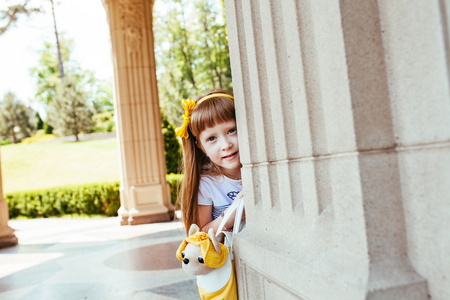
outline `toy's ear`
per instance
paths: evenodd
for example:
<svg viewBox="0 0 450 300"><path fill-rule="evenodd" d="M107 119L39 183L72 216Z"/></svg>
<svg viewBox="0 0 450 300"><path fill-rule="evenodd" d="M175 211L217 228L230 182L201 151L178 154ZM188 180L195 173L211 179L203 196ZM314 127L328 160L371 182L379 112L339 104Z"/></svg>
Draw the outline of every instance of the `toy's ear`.
<svg viewBox="0 0 450 300"><path fill-rule="evenodd" d="M212 228L210 228L208 233L209 239L211 242L208 247L202 248L202 253L205 264L209 267L214 268L218 268L222 266L225 262L228 256L228 251L224 244L219 243L216 237ZM211 247L211 243L212 245L214 247Z"/></svg>
<svg viewBox="0 0 450 300"><path fill-rule="evenodd" d="M183 240L178 249L177 248L176 256L181 262L183 259L182 255L182 251L184 251L188 243L187 244L186 240Z"/></svg>
<svg viewBox="0 0 450 300"><path fill-rule="evenodd" d="M208 232L209 237L212 243L217 254L221 255L221 251L220 244L215 235L214 232L213 228L210 228Z"/></svg>
<svg viewBox="0 0 450 300"><path fill-rule="evenodd" d="M224 243L225 237L225 233L223 232L219 232L218 236L217 234L216 237L218 242L220 243Z"/></svg>
<svg viewBox="0 0 450 300"><path fill-rule="evenodd" d="M200 229L196 224L192 224L189 230L189 236L194 235L192 234L196 233L200 231Z"/></svg>

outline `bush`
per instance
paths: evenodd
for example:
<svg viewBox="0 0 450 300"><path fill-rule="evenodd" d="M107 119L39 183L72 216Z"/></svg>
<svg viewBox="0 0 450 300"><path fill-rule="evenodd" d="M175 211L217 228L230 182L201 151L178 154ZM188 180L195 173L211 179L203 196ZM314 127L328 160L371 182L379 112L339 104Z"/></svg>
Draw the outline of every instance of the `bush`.
<svg viewBox="0 0 450 300"><path fill-rule="evenodd" d="M115 123L113 118L113 114L109 112L102 112L104 113L99 113L93 116L92 119L95 123L94 132L110 132L115 131Z"/></svg>
<svg viewBox="0 0 450 300"><path fill-rule="evenodd" d="M41 117L40 116L39 112L36 112L35 117L36 115L37 122L36 129L39 130L44 129L44 123Z"/></svg>
<svg viewBox="0 0 450 300"><path fill-rule="evenodd" d="M55 138L57 137L53 134L46 134L44 129L40 129L32 136L21 140L21 144L27 144L39 141L41 141Z"/></svg>
<svg viewBox="0 0 450 300"><path fill-rule="evenodd" d="M166 164L167 173L179 173L179 168L182 156L181 145L175 132L175 127L170 123L165 115L162 113L162 131L164 139L164 144Z"/></svg>
<svg viewBox="0 0 450 300"><path fill-rule="evenodd" d="M117 216L117 212L120 206L120 195L119 191L120 183L116 182L88 184L76 185L29 191L18 192L6 194L5 198L9 205L9 210L10 218L14 218L21 216L32 218L45 217L43 218L67 215L96 215ZM182 175L178 174L169 174L166 177L170 187L172 204L178 207L180 206L176 204L178 187L182 179Z"/></svg>
<svg viewBox="0 0 450 300"><path fill-rule="evenodd" d="M5 195L5 199L9 204L9 209L10 217L24 216L29 218L58 216L74 214L96 215L100 214L108 216L112 216L117 215L117 211L120 207L119 188L120 182L88 184L58 187L46 189L30 191L18 192Z"/></svg>
<svg viewBox="0 0 450 300"><path fill-rule="evenodd" d="M43 127L45 134L52 134L53 132L53 127L46 122L45 121Z"/></svg>
<svg viewBox="0 0 450 300"><path fill-rule="evenodd" d="M7 139L1 139L1 146L3 146L7 145L12 144L11 140L6 138Z"/></svg>
<svg viewBox="0 0 450 300"><path fill-rule="evenodd" d="M176 174L172 173L165 176L170 186L171 200L172 204L175 205L175 209L180 209L180 205L177 200L178 196L179 188L181 187L181 183L183 178L183 174Z"/></svg>

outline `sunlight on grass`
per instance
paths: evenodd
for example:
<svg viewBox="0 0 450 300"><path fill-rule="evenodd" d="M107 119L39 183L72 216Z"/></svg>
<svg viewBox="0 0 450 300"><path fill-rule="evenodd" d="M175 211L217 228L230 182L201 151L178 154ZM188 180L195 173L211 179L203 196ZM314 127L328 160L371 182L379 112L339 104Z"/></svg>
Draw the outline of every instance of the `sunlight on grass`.
<svg viewBox="0 0 450 300"><path fill-rule="evenodd" d="M3 189L4 193L37 189L74 184L91 183L113 181L119 180L119 160L118 156L117 143L115 137L110 139L96 140L77 142L59 142L35 143L24 145L9 145L1 147L1 157L3 184Z"/></svg>

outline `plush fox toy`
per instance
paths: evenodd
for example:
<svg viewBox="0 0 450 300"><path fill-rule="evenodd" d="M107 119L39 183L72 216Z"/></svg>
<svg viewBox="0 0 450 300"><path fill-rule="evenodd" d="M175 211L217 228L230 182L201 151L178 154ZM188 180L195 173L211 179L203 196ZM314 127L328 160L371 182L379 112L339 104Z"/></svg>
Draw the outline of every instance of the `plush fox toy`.
<svg viewBox="0 0 450 300"><path fill-rule="evenodd" d="M194 224L190 227L189 233L189 237L183 240L176 253L177 257L182 263L182 267L185 272L197 276L197 283L201 300L211 299L216 300L228 299L232 300L237 298L236 280L234 266L229 250L220 240L224 237L223 233L219 234L219 239L216 237L212 228L209 230L208 234L200 231L198 226Z"/></svg>

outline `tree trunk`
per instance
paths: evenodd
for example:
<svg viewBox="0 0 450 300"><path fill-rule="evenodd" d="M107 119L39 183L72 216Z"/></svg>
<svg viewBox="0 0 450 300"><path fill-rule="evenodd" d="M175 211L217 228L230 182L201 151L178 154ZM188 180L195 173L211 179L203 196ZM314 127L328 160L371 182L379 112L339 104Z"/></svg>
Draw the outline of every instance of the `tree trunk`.
<svg viewBox="0 0 450 300"><path fill-rule="evenodd" d="M60 48L59 38L57 30L55 14L54 8L54 4L53 0L50 0L52 5L52 11L54 23L54 28L56 40L58 55L58 66L61 80L65 79L64 78L64 71L63 66L61 53Z"/></svg>

